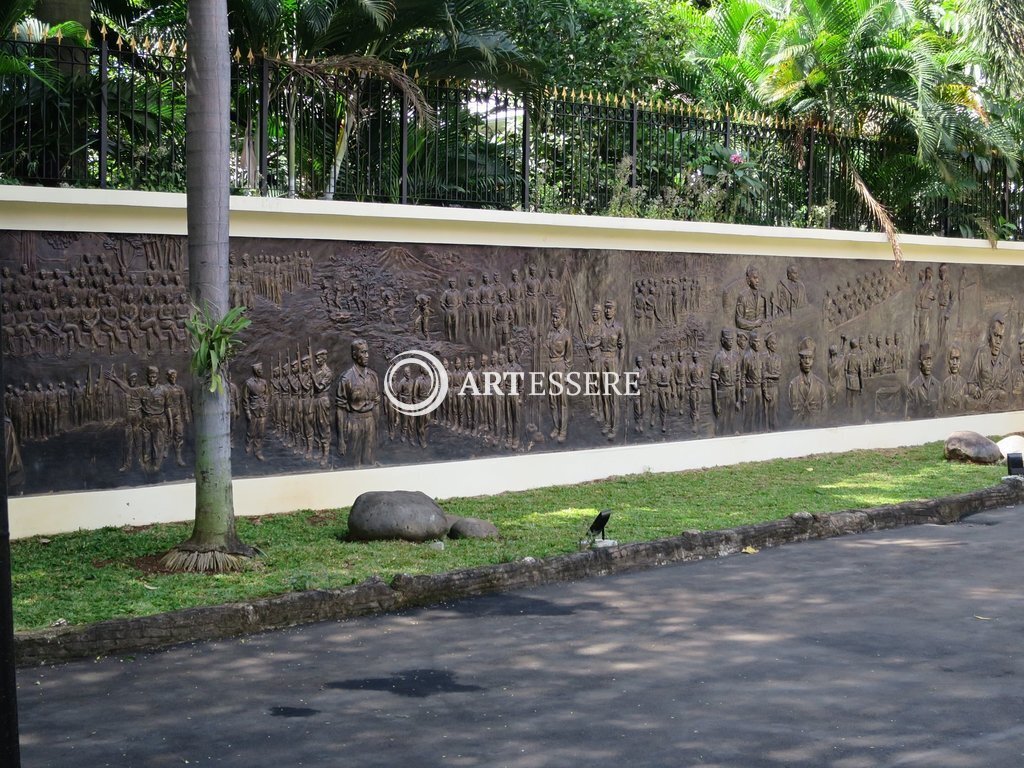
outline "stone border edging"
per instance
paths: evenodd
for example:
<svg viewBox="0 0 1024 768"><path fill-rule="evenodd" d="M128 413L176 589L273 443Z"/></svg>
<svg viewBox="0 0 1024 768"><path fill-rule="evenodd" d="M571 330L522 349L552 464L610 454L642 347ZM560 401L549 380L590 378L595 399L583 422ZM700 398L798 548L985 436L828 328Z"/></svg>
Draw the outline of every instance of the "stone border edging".
<svg viewBox="0 0 1024 768"><path fill-rule="evenodd" d="M396 575L389 584L376 577L355 586L336 590L310 590L239 603L186 609L138 618L109 620L87 625L20 632L15 635L16 664L21 667L123 653L154 650L190 642L223 639L321 621L343 619L428 605L449 600L508 590L731 555L750 547L762 549L789 543L927 523L948 524L984 510L1024 503L1024 477L1007 477L999 485L943 499L907 502L864 510L851 510L819 515L799 512L782 519L717 531L687 531L679 536L538 559L528 558L514 562L422 576Z"/></svg>

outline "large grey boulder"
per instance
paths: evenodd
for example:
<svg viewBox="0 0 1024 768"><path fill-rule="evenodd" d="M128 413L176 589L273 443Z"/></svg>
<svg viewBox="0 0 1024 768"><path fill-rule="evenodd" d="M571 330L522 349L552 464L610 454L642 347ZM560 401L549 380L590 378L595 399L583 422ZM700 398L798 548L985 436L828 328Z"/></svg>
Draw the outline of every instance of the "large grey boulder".
<svg viewBox="0 0 1024 768"><path fill-rule="evenodd" d="M461 539L465 538L472 539L500 538L500 533L497 527L491 522L476 518L466 517L464 518L456 518L449 529L449 537L453 539Z"/></svg>
<svg viewBox="0 0 1024 768"><path fill-rule="evenodd" d="M944 455L946 459L981 464L997 464L1003 460L1003 456L997 444L988 438L978 433L970 431L959 431L953 433L947 438L944 448Z"/></svg>
<svg viewBox="0 0 1024 768"><path fill-rule="evenodd" d="M348 525L350 538L363 541L393 539L420 542L443 538L447 532L449 525L443 510L429 497L421 492L407 491L374 491L361 494L355 501L349 514Z"/></svg>

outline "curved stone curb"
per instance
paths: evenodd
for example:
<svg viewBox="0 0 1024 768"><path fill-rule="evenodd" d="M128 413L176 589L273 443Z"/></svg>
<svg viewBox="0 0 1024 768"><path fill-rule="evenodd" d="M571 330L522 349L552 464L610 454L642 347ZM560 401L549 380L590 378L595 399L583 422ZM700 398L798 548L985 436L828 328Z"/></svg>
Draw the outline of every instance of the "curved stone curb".
<svg viewBox="0 0 1024 768"><path fill-rule="evenodd" d="M1024 503L1024 477L1007 477L997 486L942 499L909 502L864 510L851 510L819 515L800 512L783 519L718 531L689 531L674 537L535 560L531 558L509 563L424 576L397 575L389 585L378 578L341 590L311 590L240 603L187 609L145 617L110 620L83 626L56 628L17 633L14 642L19 667L114 654L153 650L183 643L227 638L321 621L342 619L426 605L489 593L731 555L750 547L763 549L788 543L919 524L948 524L984 510Z"/></svg>

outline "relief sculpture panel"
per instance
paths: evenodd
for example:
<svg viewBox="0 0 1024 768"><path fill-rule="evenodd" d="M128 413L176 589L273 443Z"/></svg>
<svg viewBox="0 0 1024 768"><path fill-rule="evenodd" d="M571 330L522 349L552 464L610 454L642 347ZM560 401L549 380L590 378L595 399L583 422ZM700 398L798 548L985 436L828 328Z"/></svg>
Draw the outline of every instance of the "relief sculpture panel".
<svg viewBox="0 0 1024 768"><path fill-rule="evenodd" d="M229 295L253 320L231 369L234 470L239 477L661 442L1024 408L1024 310L1017 303L1024 279L1007 266L907 263L900 269L885 261L475 246L439 246L233 238ZM0 258L7 453L14 494L138 485L190 478L193 461L188 336L187 246L184 237L12 232L0 234ZM441 377L449 389L427 413L417 407L435 395ZM438 371L407 355L411 351L436 359Z"/></svg>

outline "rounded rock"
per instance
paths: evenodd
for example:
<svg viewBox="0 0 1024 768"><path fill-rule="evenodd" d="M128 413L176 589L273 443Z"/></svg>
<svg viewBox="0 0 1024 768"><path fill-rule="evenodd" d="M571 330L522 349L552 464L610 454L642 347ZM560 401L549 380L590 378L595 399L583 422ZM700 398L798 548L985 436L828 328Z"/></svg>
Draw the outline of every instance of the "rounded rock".
<svg viewBox="0 0 1024 768"><path fill-rule="evenodd" d="M959 431L951 434L944 443L944 455L946 459L981 464L997 464L1003 460L1003 456L997 444L988 438L978 433L970 431Z"/></svg>
<svg viewBox="0 0 1024 768"><path fill-rule="evenodd" d="M350 539L365 541L397 539L415 542L423 542L442 538L448 531L448 521L443 511L432 499L421 492L407 491L374 491L361 494L355 501L349 514L348 525Z"/></svg>

